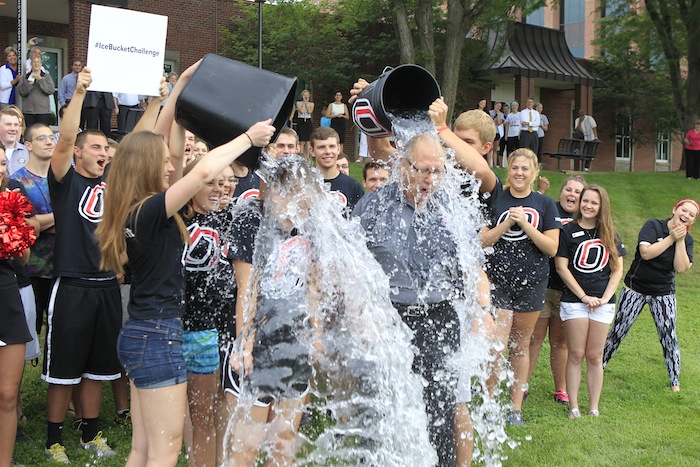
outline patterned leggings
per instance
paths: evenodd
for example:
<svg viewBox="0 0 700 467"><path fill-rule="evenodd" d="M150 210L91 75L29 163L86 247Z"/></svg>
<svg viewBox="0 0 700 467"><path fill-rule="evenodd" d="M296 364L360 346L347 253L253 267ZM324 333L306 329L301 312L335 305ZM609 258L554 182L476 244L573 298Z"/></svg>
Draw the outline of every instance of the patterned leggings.
<svg viewBox="0 0 700 467"><path fill-rule="evenodd" d="M604 351L603 362L604 368L611 359L636 320L645 304L649 304L651 313L656 325L659 339L663 349L665 361L671 386L679 386L680 360L680 352L676 332L676 294L657 296L645 295L623 287L620 297L618 308L615 318L614 324L607 337Z"/></svg>

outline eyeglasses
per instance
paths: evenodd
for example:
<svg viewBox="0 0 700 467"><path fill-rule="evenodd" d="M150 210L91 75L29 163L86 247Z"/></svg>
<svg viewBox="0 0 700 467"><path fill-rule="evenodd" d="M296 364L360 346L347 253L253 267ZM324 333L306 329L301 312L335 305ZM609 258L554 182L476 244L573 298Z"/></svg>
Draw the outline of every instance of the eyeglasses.
<svg viewBox="0 0 700 467"><path fill-rule="evenodd" d="M54 140L54 136L53 134L51 135L42 135L34 137L31 141L32 142L37 141L41 143L43 143L49 140L53 142Z"/></svg>
<svg viewBox="0 0 700 467"><path fill-rule="evenodd" d="M446 172L446 168L434 168L426 169L418 168L414 165L412 161L406 159L411 169L422 177L426 177L430 175L434 175L438 177L443 177Z"/></svg>

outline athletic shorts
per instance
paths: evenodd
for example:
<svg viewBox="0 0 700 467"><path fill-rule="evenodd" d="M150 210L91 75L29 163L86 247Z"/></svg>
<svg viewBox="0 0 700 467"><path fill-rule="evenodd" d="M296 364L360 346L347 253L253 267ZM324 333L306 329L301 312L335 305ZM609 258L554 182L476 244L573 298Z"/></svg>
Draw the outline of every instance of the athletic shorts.
<svg viewBox="0 0 700 467"><path fill-rule="evenodd" d="M521 287L513 287L509 284L500 284L495 281L493 282L492 297L492 302L495 307L506 310L510 310L517 313L539 311L543 309L547 285L546 279L540 283L533 286Z"/></svg>
<svg viewBox="0 0 700 467"><path fill-rule="evenodd" d="M184 331L183 336L183 355L185 360L187 371L194 374L203 374L201 375L214 374L218 370L220 361L219 348L219 338L217 329L210 329L199 331Z"/></svg>
<svg viewBox="0 0 700 467"><path fill-rule="evenodd" d="M32 285L28 285L19 289L24 312L24 314L28 329L31 336L32 340L26 343L25 354L25 361L37 359L41 354L39 342L36 329L36 318L37 314L36 309L36 301Z"/></svg>
<svg viewBox="0 0 700 467"><path fill-rule="evenodd" d="M597 308L592 312L590 312L588 307L584 304L580 302L561 302L561 320L566 321L572 319L583 318L587 318L591 320L605 324L609 324L613 321L615 309L615 304L606 304Z"/></svg>
<svg viewBox="0 0 700 467"><path fill-rule="evenodd" d="M183 354L183 331L181 319L177 318L169 319L137 320L129 319L119 334L118 344L119 359L129 379L133 381L135 386L140 389L152 389L176 385L187 381L187 371Z"/></svg>
<svg viewBox="0 0 700 467"><path fill-rule="evenodd" d="M0 319L2 323L0 326L0 347L8 345L23 344L31 341L32 337L28 329L19 290L16 286L0 290Z"/></svg>
<svg viewBox="0 0 700 467"><path fill-rule="evenodd" d="M561 298L563 291L549 288L546 291L544 306L540 314L539 319L548 319L552 317L560 318L560 306Z"/></svg>
<svg viewBox="0 0 700 467"><path fill-rule="evenodd" d="M92 280L60 277L53 283L48 310L48 325L43 366L42 379L53 384L71 385L77 384L84 378L95 380L114 380L120 378L121 370L116 350L116 343L120 328L122 311L119 287L116 279L102 280Z"/></svg>
<svg viewBox="0 0 700 467"><path fill-rule="evenodd" d="M240 379L238 374L228 363L237 343L233 342L228 347L226 352L225 363L222 367L222 386L224 390L238 398L240 397ZM310 386L309 382L299 382L292 385L293 391L299 394L294 397L303 398L310 392ZM275 398L271 396L263 396L256 399L255 406L264 407L268 407Z"/></svg>

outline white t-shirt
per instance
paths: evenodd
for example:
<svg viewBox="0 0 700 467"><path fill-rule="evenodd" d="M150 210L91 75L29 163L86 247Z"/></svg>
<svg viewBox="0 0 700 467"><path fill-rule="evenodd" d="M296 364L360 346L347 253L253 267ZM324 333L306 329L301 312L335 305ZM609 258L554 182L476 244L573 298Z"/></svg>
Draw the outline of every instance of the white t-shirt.
<svg viewBox="0 0 700 467"><path fill-rule="evenodd" d="M581 124L581 131L583 132L585 141L595 141L596 137L593 131L594 128L597 128L597 124L593 117L586 115L583 120ZM576 117L574 128L578 128L580 119Z"/></svg>

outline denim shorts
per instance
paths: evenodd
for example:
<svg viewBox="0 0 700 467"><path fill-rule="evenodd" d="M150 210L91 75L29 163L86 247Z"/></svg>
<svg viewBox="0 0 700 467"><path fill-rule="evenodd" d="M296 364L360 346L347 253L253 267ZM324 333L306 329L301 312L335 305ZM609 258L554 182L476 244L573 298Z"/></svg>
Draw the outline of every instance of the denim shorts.
<svg viewBox="0 0 700 467"><path fill-rule="evenodd" d="M129 319L121 330L118 339L117 346L119 359L129 379L133 381L136 387L142 389L149 389L165 387L187 382L187 372L183 354L183 329L181 320L177 318L171 319L135 320Z"/></svg>
<svg viewBox="0 0 700 467"><path fill-rule="evenodd" d="M220 361L218 332L216 328L207 330L195 331L185 331L183 335L184 340L183 351L187 370L192 373L197 374L214 374L218 369Z"/></svg>

